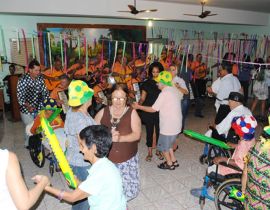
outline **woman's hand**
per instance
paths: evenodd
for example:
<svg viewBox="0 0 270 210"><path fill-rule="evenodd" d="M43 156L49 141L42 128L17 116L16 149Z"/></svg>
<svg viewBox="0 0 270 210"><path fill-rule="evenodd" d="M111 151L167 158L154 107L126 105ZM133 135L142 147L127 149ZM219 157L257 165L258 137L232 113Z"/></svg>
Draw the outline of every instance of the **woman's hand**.
<svg viewBox="0 0 270 210"><path fill-rule="evenodd" d="M120 136L120 135L119 131L115 130L115 128L112 128L111 133L112 131L112 142L119 142Z"/></svg>
<svg viewBox="0 0 270 210"><path fill-rule="evenodd" d="M36 184L43 183L46 185L44 186L49 186L50 185L50 181L48 177L43 175L37 175L33 177L32 178L32 179Z"/></svg>

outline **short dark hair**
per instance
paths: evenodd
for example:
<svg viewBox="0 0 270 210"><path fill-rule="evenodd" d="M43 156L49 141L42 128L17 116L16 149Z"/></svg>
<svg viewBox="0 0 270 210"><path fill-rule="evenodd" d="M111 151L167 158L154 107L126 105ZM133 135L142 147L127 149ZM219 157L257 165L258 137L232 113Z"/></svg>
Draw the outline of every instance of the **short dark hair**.
<svg viewBox="0 0 270 210"><path fill-rule="evenodd" d="M102 125L92 125L85 128L81 131L79 135L81 140L85 141L85 143L88 149L90 149L94 144L96 145L97 153L95 153L95 156L99 158L102 158L107 156L110 150L112 143L112 135L110 131L106 126Z"/></svg>
<svg viewBox="0 0 270 210"><path fill-rule="evenodd" d="M33 70L34 66L40 66L40 64L36 59L32 59L34 60L31 60L28 66L31 70L32 68Z"/></svg>
<svg viewBox="0 0 270 210"><path fill-rule="evenodd" d="M153 62L149 67L148 76L151 80L153 77L153 76L152 72L155 67L159 69L159 72L162 72L164 69L163 65L159 62Z"/></svg>
<svg viewBox="0 0 270 210"><path fill-rule="evenodd" d="M232 63L228 61L223 60L221 64L222 68L226 70L229 74L232 73Z"/></svg>

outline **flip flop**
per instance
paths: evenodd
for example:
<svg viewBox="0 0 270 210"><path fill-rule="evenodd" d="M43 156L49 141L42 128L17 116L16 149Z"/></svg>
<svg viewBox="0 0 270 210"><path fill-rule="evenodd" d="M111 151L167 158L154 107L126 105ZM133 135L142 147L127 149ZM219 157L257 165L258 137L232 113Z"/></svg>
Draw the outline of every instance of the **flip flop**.
<svg viewBox="0 0 270 210"><path fill-rule="evenodd" d="M147 155L145 159L147 162L151 162L152 158L152 155Z"/></svg>

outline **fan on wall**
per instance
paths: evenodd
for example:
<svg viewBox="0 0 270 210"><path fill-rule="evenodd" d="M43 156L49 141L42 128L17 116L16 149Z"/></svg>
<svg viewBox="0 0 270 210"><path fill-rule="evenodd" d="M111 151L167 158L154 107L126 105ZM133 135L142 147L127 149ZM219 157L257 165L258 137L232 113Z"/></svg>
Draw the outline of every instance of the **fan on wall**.
<svg viewBox="0 0 270 210"><path fill-rule="evenodd" d="M155 12L158 10L156 9L149 9L141 10L137 10L136 5L136 0L134 0L134 5L128 5L129 11L117 11L119 12L123 12L130 13L136 15L139 13L144 13L144 12L148 13L151 12Z"/></svg>
<svg viewBox="0 0 270 210"><path fill-rule="evenodd" d="M203 0L201 2L202 7L202 11L201 14L198 15L194 14L185 14L183 15L192 16L196 16L203 19L204 18L208 17L209 16L214 16L218 14L211 14L211 11L204 11L204 7L206 3L206 2L207 1Z"/></svg>

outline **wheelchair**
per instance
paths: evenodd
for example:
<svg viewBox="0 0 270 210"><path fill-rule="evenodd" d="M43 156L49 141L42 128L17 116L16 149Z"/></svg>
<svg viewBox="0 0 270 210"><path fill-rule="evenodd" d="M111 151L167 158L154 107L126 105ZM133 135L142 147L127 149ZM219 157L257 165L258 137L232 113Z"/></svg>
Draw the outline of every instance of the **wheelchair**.
<svg viewBox="0 0 270 210"><path fill-rule="evenodd" d="M217 168L216 172L212 172L204 177L204 181L201 193L199 198L199 202L201 209L203 209L205 204L205 200L208 199L215 202L215 206L217 210L223 210L227 209L236 210L244 210L244 207L241 201L236 197L232 196L232 190L235 190L241 192L241 174L231 174L224 176L222 176L217 173L218 167ZM214 196L209 195L208 190L209 185L213 185L214 189L215 189ZM228 166L230 167L239 171L240 170L234 167L230 166ZM226 167L228 167L227 164Z"/></svg>
<svg viewBox="0 0 270 210"><path fill-rule="evenodd" d="M52 177L54 174L54 172L58 172L62 170L59 169L58 163L56 158L52 152L50 147L48 143L42 133L40 133L29 137L29 150L30 156L33 162L37 167L42 168L44 167L46 158L49 162L49 172Z"/></svg>

